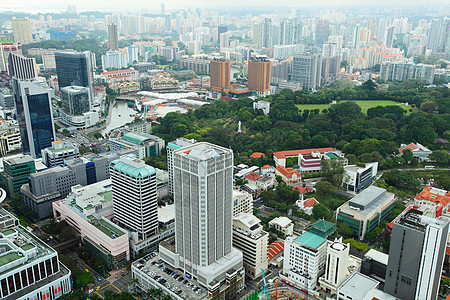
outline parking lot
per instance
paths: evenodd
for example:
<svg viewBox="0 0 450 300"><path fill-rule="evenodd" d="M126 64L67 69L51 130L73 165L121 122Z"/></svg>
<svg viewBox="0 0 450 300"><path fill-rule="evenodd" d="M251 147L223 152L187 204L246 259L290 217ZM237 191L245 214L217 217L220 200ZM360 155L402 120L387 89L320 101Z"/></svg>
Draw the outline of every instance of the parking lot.
<svg viewBox="0 0 450 300"><path fill-rule="evenodd" d="M197 281L190 278L188 274L184 275L181 270L175 269L162 261L157 252L155 252L141 259L137 262L136 267L145 273L151 278L182 298L187 299L200 299L208 295L207 290L199 285Z"/></svg>

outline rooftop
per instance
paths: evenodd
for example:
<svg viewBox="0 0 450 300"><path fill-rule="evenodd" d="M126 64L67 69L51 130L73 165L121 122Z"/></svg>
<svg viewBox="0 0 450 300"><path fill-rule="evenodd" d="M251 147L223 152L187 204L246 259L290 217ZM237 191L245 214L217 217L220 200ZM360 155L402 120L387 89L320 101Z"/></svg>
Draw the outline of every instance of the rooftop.
<svg viewBox="0 0 450 300"><path fill-rule="evenodd" d="M125 134L124 134L121 139L126 141L137 145L141 145L146 141L150 139L149 137L143 135L130 132Z"/></svg>
<svg viewBox="0 0 450 300"><path fill-rule="evenodd" d="M158 218L159 222L166 223L171 221L175 219L175 204L170 204L172 205L167 205L162 207L158 207Z"/></svg>
<svg viewBox="0 0 450 300"><path fill-rule="evenodd" d="M386 190L372 185L367 188L360 193L349 200L349 205L363 210L366 209L376 202L380 202L386 198Z"/></svg>
<svg viewBox="0 0 450 300"><path fill-rule="evenodd" d="M346 295L351 295L352 299L363 299L364 297L369 291L378 286L379 282L365 275L358 272L355 272L342 284L338 290Z"/></svg>
<svg viewBox="0 0 450 300"><path fill-rule="evenodd" d="M336 229L336 228L335 224L328 222L327 221L323 219L319 219L311 225L310 231L321 236L326 237L332 234Z"/></svg>
<svg viewBox="0 0 450 300"><path fill-rule="evenodd" d="M309 154L310 154L314 151L318 151L318 152L322 153L330 151L336 151L336 149L329 147L327 148L305 149L297 150L291 150L275 152L273 154L275 158L282 159L288 157L294 156L298 156L300 154L304 155Z"/></svg>
<svg viewBox="0 0 450 300"><path fill-rule="evenodd" d="M154 168L145 164L142 160L136 159L131 159L126 157L122 157L122 158L112 161L111 166L113 169L120 172L133 177L134 178L142 177L146 177L157 174Z"/></svg>
<svg viewBox="0 0 450 300"><path fill-rule="evenodd" d="M416 195L414 199L418 201L428 201L434 203L435 205L442 204L443 207L446 207L450 202L450 191L448 191L436 188L431 186L427 186L417 195Z"/></svg>
<svg viewBox="0 0 450 300"><path fill-rule="evenodd" d="M269 222L269 225L276 224L281 225L279 226L284 227L290 225L292 222L289 218L285 217L279 217L275 218Z"/></svg>
<svg viewBox="0 0 450 300"><path fill-rule="evenodd" d="M389 255L374 249L370 249L364 256L364 257L372 259L385 265L389 264L388 263Z"/></svg>
<svg viewBox="0 0 450 300"><path fill-rule="evenodd" d="M325 238L319 235L315 234L311 232L304 232L302 235L295 239L295 241L311 249L315 250L324 243L327 242Z"/></svg>
<svg viewBox="0 0 450 300"><path fill-rule="evenodd" d="M268 259L269 261L275 257L279 254L284 251L284 245L283 241L275 241L268 246Z"/></svg>
<svg viewBox="0 0 450 300"><path fill-rule="evenodd" d="M34 162L33 158L29 155L22 155L17 157L11 158L5 158L4 161L5 162L10 164L13 165L21 164L30 163Z"/></svg>

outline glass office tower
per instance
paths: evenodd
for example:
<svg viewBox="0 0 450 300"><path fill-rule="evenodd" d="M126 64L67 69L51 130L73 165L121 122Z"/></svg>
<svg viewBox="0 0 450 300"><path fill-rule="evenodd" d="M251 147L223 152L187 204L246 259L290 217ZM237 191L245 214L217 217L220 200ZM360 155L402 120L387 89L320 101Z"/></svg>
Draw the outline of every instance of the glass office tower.
<svg viewBox="0 0 450 300"><path fill-rule="evenodd" d="M51 147L53 141L55 141L55 135L53 118L51 104L51 97L47 90L32 82L13 78L14 97L16 104L20 132L21 136L23 152L25 154L30 154L33 158L37 158L41 157L41 149Z"/></svg>
<svg viewBox="0 0 450 300"><path fill-rule="evenodd" d="M56 52L55 54L56 70L57 72L59 89L69 86L78 86L85 87L90 89L90 98L92 101L92 73L93 69L92 64L92 56L90 52L86 51L81 53L73 52Z"/></svg>

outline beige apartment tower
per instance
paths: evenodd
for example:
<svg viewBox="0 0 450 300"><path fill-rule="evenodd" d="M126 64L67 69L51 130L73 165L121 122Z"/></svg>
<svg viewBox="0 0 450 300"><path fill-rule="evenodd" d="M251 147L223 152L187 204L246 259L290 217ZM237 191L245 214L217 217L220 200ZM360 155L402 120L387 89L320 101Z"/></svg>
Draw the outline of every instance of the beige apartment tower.
<svg viewBox="0 0 450 300"><path fill-rule="evenodd" d="M248 89L255 91L260 96L265 96L270 94L271 70L271 63L266 55L258 55L248 60Z"/></svg>
<svg viewBox="0 0 450 300"><path fill-rule="evenodd" d="M12 24L14 39L15 43L21 43L22 45L29 44L33 42L32 31L31 24L29 19L14 19L12 20Z"/></svg>
<svg viewBox="0 0 450 300"><path fill-rule="evenodd" d="M215 56L210 63L210 84L212 92L222 92L223 89L230 86L230 71L231 65L230 61L226 61L222 56Z"/></svg>

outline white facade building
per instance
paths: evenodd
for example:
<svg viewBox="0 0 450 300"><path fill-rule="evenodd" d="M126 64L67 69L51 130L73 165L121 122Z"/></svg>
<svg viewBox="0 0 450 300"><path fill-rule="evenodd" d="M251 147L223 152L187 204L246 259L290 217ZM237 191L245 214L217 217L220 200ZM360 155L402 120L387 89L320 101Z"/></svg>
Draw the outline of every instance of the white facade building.
<svg viewBox="0 0 450 300"><path fill-rule="evenodd" d="M268 238L269 234L265 231L264 231L260 220L251 214L247 213L241 213L233 218L233 246L243 252L243 264L246 271L246 275L253 279L259 277L262 273L261 269L267 270L268 266Z"/></svg>
<svg viewBox="0 0 450 300"><path fill-rule="evenodd" d="M289 236L293 234L293 229L294 225L292 221L289 218L285 217L279 217L275 218L269 222L269 226L272 227L281 232L286 236Z"/></svg>
<svg viewBox="0 0 450 300"><path fill-rule="evenodd" d="M156 172L154 168L147 165L141 160L137 159L132 156L123 156L119 159L111 162L110 170L112 182L114 213L114 220L122 227L131 232L131 239L134 244L139 244L141 241L153 238L158 232L157 190L156 183Z"/></svg>
<svg viewBox="0 0 450 300"><path fill-rule="evenodd" d="M244 191L242 191L234 189L232 195L233 193L233 217L235 217L242 213L252 214L253 212L253 199L252 195Z"/></svg>
<svg viewBox="0 0 450 300"><path fill-rule="evenodd" d="M242 252L232 247L232 222L233 210L232 201L233 179L233 154L232 150L208 143L202 142L178 149L173 151L173 191L176 210L175 223L175 245L170 247L159 244L160 256L175 268L182 269L184 273L197 279L200 284L205 286L218 284L226 279L226 273L233 269L239 272L243 269Z"/></svg>
<svg viewBox="0 0 450 300"><path fill-rule="evenodd" d="M283 269L280 276L283 279L299 288L310 290L316 290L319 276L323 274L324 270L327 247L327 243L325 238L319 235L310 232L306 232L296 238L292 237L288 237L285 242L284 255L284 262Z"/></svg>

